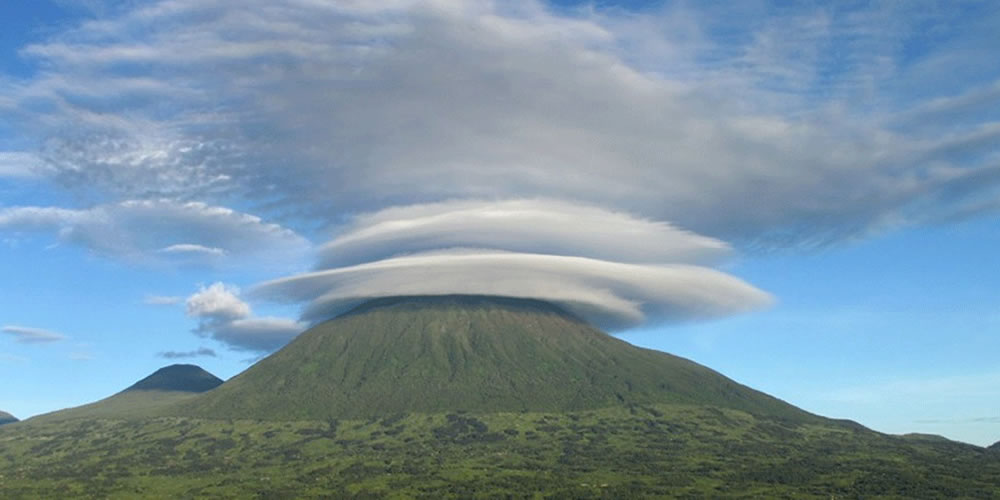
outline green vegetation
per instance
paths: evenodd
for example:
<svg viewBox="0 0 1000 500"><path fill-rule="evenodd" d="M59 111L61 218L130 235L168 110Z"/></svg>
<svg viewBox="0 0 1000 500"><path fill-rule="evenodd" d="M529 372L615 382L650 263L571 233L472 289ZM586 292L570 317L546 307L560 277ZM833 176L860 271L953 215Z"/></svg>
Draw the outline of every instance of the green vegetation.
<svg viewBox="0 0 1000 500"><path fill-rule="evenodd" d="M637 348L594 329L550 305L534 301L470 297L380 300L304 333L290 345L215 389L214 377L194 366L167 367L120 393L99 402L0 427L0 498L620 498L653 497L708 498L1000 498L1000 444L987 449L928 435L886 436L853 423L814 416L687 360L659 352Z"/></svg>
<svg viewBox="0 0 1000 500"><path fill-rule="evenodd" d="M0 425L17 422L19 420L9 413L0 410Z"/></svg>
<svg viewBox="0 0 1000 500"><path fill-rule="evenodd" d="M713 407L657 404L560 413L447 413L395 415L368 419L309 421L214 420L173 417L142 419L82 419L4 426L0 431L0 497L7 498L197 498L505 498L632 498L641 496L779 498L994 498L1000 495L1000 458L979 447L952 442L912 440L883 435L857 427L790 420Z"/></svg>
<svg viewBox="0 0 1000 500"><path fill-rule="evenodd" d="M159 415L165 408L171 408L176 404L194 397L198 393L171 391L148 391L134 390L120 393L94 403L41 415L32 418L27 421L32 423L60 421L74 419L111 418L130 419L147 417Z"/></svg>
<svg viewBox="0 0 1000 500"><path fill-rule="evenodd" d="M546 303L531 300L450 296L381 300L308 330L287 346L212 391L182 404L176 415L212 418L298 419L361 418L406 412L479 411L571 411L634 404L678 403L708 405L794 419L817 418L772 397L739 384L701 365L662 352L638 348L600 331Z"/></svg>

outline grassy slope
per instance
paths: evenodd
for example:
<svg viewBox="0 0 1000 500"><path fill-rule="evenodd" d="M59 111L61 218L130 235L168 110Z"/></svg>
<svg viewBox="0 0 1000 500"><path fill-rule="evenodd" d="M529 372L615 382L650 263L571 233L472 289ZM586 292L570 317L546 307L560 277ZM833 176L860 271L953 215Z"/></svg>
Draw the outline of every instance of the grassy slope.
<svg viewBox="0 0 1000 500"><path fill-rule="evenodd" d="M132 419L158 415L165 409L222 384L222 380L195 365L176 364L159 369L121 392L99 401L85 405L44 414L31 418L30 422L48 422L75 419L114 418Z"/></svg>
<svg viewBox="0 0 1000 500"><path fill-rule="evenodd" d="M93 403L40 415L27 420L26 422L49 422L76 419L111 418L129 419L153 416L158 414L164 409L198 395L197 393L179 391L141 390L132 390L123 392Z"/></svg>
<svg viewBox="0 0 1000 500"><path fill-rule="evenodd" d="M319 325L299 336L295 341L214 390L183 405L182 415L221 418L315 419L379 416L389 413L461 410L478 411L565 411L631 404L672 403L704 404L796 419L813 417L785 403L739 384L693 362L661 352L638 348L597 330L547 304L525 300L448 297L386 301Z"/></svg>
<svg viewBox="0 0 1000 500"><path fill-rule="evenodd" d="M498 497L629 498L648 496L702 498L994 498L1000 496L1000 457L981 448L955 443L909 440L842 426L757 416L736 410L696 406L658 404L565 413L445 413L400 415L358 420L290 421L211 420L176 417L135 420L80 419L58 422L8 425L0 428L0 498L394 498L491 498Z"/></svg>
<svg viewBox="0 0 1000 500"><path fill-rule="evenodd" d="M0 411L0 425L10 423L16 422L19 420L12 415L4 411Z"/></svg>

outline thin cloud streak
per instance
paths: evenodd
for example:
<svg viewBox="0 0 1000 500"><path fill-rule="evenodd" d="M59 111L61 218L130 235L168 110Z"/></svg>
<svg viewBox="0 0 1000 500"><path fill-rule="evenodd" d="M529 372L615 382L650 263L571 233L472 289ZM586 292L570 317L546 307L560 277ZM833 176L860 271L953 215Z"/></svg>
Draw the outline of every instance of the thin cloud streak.
<svg viewBox="0 0 1000 500"><path fill-rule="evenodd" d="M157 356L166 359L182 359L200 357L217 357L216 352L212 349L204 347L189 351L164 351L157 353Z"/></svg>
<svg viewBox="0 0 1000 500"><path fill-rule="evenodd" d="M48 330L37 328L12 325L5 325L0 330L0 332L13 336L16 342L27 344L51 343L66 340L68 337L60 333Z"/></svg>

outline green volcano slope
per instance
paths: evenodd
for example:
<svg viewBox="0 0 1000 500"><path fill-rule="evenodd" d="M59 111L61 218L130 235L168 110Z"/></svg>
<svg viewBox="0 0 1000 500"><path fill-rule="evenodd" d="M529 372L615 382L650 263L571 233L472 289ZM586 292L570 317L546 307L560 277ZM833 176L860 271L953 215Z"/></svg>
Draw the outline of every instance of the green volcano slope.
<svg viewBox="0 0 1000 500"><path fill-rule="evenodd" d="M117 394L94 403L41 415L30 419L31 422L38 422L85 418L135 418L153 415L166 408L219 386L223 381L200 367L188 364L175 364L160 369Z"/></svg>
<svg viewBox="0 0 1000 500"><path fill-rule="evenodd" d="M11 423L18 422L18 419L9 413L0 410L0 425Z"/></svg>
<svg viewBox="0 0 1000 500"><path fill-rule="evenodd" d="M638 348L595 329L554 306L538 301L487 297L447 296L379 300L308 330L283 349L260 362L213 391L185 402L177 414L213 418L239 417L278 420L377 417L396 413L462 411L485 412L558 412L655 403L692 404L742 410L750 413L800 420L816 418L781 401L737 383L691 361L657 351Z"/></svg>

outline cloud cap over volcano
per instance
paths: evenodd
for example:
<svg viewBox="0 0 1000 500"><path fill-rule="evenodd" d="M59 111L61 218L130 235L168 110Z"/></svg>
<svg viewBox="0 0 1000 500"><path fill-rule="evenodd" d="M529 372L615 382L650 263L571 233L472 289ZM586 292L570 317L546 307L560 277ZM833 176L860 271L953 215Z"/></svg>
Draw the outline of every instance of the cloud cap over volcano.
<svg viewBox="0 0 1000 500"><path fill-rule="evenodd" d="M572 255L634 263L673 262L695 263L712 262L728 255L731 248L724 242L679 229L674 226L596 207L551 200L510 200L494 202L457 201L390 208L356 217L351 227L322 248L318 268L323 269L357 264L394 256L445 248L487 248L505 251L560 255Z"/></svg>
<svg viewBox="0 0 1000 500"><path fill-rule="evenodd" d="M390 208L376 213L358 216L348 230L323 247L319 270L257 285L253 294L265 298L306 304L301 319L314 322L328 319L366 301L380 297L420 295L482 295L538 299L555 303L600 327L614 331L643 324L712 318L750 311L771 304L771 296L730 275L692 262L717 260L730 250L725 243L660 223L617 212L563 202L531 200L510 200L497 202L467 201Z"/></svg>

